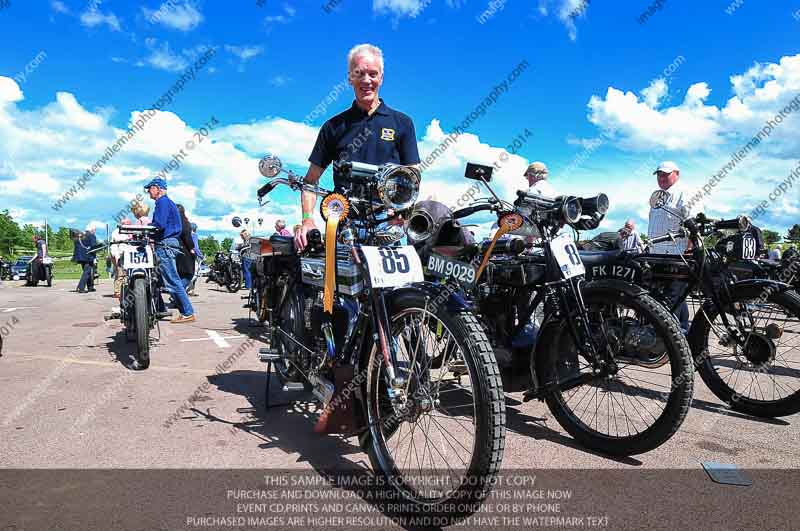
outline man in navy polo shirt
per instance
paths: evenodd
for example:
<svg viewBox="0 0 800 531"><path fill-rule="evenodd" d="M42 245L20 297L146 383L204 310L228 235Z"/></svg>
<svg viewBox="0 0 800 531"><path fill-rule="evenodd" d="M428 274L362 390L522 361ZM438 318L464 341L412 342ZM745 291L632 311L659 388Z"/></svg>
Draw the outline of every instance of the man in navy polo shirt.
<svg viewBox="0 0 800 531"><path fill-rule="evenodd" d="M408 116L387 106L379 96L379 90L383 80L383 55L381 49L369 44L362 44L352 48L348 55L349 79L354 91L355 100L350 108L328 120L321 128L309 160L311 164L304 181L311 184L317 184L326 167L333 161L352 161L378 165L389 163L411 165L420 163L414 125ZM312 215L316 206L316 194L303 192L301 198L303 223L295 230L295 245L301 251L307 244L306 233L316 227ZM346 184L334 168L334 187L339 188Z"/></svg>
<svg viewBox="0 0 800 531"><path fill-rule="evenodd" d="M155 207L151 224L157 228L154 238L156 242L155 253L159 258L159 271L166 287L178 302L180 315L173 319L171 323L184 323L191 322L196 320L192 306L177 271L175 257L181 252L181 245L178 239L182 227L180 214L175 203L167 195L167 185L165 180L160 178L153 178L144 188L155 202Z"/></svg>

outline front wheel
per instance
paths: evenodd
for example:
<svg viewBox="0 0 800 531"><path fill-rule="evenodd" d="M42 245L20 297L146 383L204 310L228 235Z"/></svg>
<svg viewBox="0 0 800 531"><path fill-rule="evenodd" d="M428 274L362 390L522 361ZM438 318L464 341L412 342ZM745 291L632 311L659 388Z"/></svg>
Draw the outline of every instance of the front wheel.
<svg viewBox="0 0 800 531"><path fill-rule="evenodd" d="M664 443L676 432L687 415L692 399L694 374L690 349L676 320L665 307L648 295L624 293L618 290L586 290L583 295L592 336L598 348L598 358L605 347L613 361L613 368L607 376L588 379L595 371L597 362L577 349L566 320L550 321L539 337L543 347L537 351L533 369L541 386L554 385L561 389L546 395L545 400L556 421L574 438L589 448L611 455L634 455L652 450Z"/></svg>
<svg viewBox="0 0 800 531"><path fill-rule="evenodd" d="M498 366L486 335L475 317L468 312L434 308L421 292L408 292L397 297L390 303L389 314L392 341L396 344L395 383L390 382L383 356L378 347L373 345L368 360L365 391L370 439L368 452L373 468L384 477L391 490L402 497L401 514L422 514L443 517L453 522L474 513L490 491L499 469L505 446L505 401Z"/></svg>
<svg viewBox="0 0 800 531"><path fill-rule="evenodd" d="M149 318L148 320L149 302L147 295L147 282L145 278L135 278L133 282L134 315L137 346L137 368L142 369L148 369L150 362Z"/></svg>
<svg viewBox="0 0 800 531"><path fill-rule="evenodd" d="M52 287L53 278L52 267L47 267L46 271L47 279L47 285L48 287Z"/></svg>
<svg viewBox="0 0 800 531"><path fill-rule="evenodd" d="M800 297L793 291L775 293L768 297L736 295L734 290L734 301L725 311L728 322L734 326L738 323L744 335L744 343L737 342L729 330L724 326L718 310L709 305L695 315L690 334L690 340L700 376L712 392L734 410L755 416L767 418L785 416L800 412L800 306Z"/></svg>
<svg viewBox="0 0 800 531"><path fill-rule="evenodd" d="M237 292L241 287L242 281L241 269L237 266L231 266L229 270L229 274L227 277L227 282L226 286L228 291L233 293Z"/></svg>

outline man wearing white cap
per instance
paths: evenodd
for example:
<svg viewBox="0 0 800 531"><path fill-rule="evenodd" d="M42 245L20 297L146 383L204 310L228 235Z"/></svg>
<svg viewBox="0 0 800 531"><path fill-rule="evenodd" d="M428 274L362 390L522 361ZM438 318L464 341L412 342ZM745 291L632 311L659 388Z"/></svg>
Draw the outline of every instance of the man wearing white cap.
<svg viewBox="0 0 800 531"><path fill-rule="evenodd" d="M682 213L687 218L705 210L704 205L697 201L689 202L690 192L679 183L680 171L677 165L671 161L665 161L660 163L655 172L660 190L667 191L669 195L664 206ZM681 219L661 208L655 209L651 208L649 216L648 237L652 238L664 235L669 231L676 230L681 226ZM662 254L681 254L690 249L688 239L680 238L673 241L651 244L650 252ZM689 309L685 301L678 307L676 315L684 332L688 333L689 321ZM673 301L677 300L685 289L685 283L677 281L670 284L671 291L670 295Z"/></svg>
<svg viewBox="0 0 800 531"><path fill-rule="evenodd" d="M701 202L689 202L690 192L680 182L680 169L673 161L662 161L654 172L656 176L659 189L668 192L669 196L664 206L672 210L680 211L685 208L686 216L692 216L697 213L705 210ZM661 208L651 209L649 214L648 237L652 238L665 235L668 231L680 229L681 219ZM687 250L689 243L687 238L682 238L671 241L652 244L650 248L650 253L667 254L682 254Z"/></svg>

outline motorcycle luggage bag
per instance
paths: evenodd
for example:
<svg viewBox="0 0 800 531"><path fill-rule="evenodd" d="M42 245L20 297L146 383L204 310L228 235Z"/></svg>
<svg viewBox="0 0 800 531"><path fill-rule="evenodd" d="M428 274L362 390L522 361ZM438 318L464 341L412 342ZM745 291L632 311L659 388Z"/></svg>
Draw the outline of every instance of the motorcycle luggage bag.
<svg viewBox="0 0 800 531"><path fill-rule="evenodd" d="M273 235L268 238L260 237L251 237L248 254L253 260L259 256L288 256L296 254L293 237L286 237L278 235Z"/></svg>

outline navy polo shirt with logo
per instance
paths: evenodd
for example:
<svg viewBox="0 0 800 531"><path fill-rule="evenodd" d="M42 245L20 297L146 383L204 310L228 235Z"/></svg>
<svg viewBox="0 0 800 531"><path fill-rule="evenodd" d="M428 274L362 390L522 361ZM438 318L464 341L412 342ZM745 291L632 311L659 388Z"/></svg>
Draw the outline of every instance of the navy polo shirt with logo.
<svg viewBox="0 0 800 531"><path fill-rule="evenodd" d="M370 115L354 102L350 108L325 122L320 130L309 161L325 169L333 160L359 162L377 165L392 163L407 165L420 163L414 125L410 117L387 106L381 98L379 107ZM337 189L346 184L334 170L334 184Z"/></svg>

